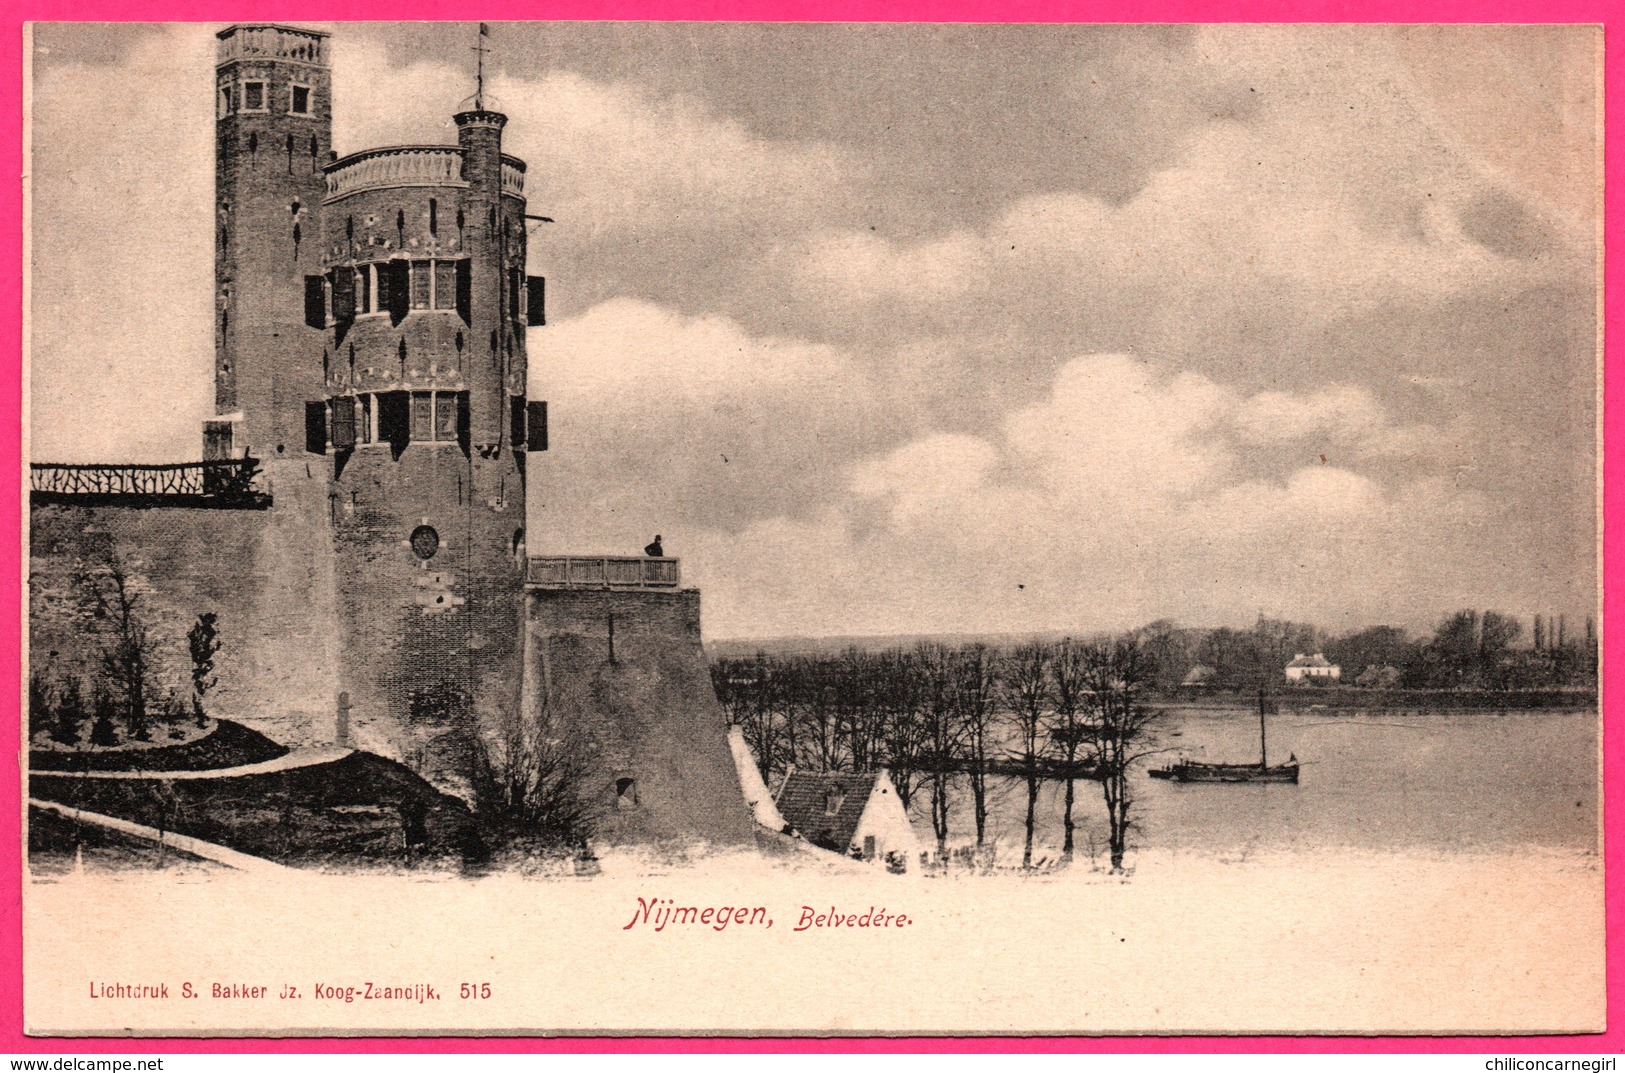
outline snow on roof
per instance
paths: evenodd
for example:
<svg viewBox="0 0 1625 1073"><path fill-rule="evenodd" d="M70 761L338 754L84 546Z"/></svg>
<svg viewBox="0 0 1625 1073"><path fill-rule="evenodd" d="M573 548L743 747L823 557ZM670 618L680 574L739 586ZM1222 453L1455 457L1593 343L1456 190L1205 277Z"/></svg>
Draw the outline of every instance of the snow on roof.
<svg viewBox="0 0 1625 1073"><path fill-rule="evenodd" d="M792 828L813 844L842 853L850 847L878 777L877 773L855 774L836 773L824 774L791 772L779 790L776 803L779 812ZM832 803L836 806L833 815L828 810Z"/></svg>

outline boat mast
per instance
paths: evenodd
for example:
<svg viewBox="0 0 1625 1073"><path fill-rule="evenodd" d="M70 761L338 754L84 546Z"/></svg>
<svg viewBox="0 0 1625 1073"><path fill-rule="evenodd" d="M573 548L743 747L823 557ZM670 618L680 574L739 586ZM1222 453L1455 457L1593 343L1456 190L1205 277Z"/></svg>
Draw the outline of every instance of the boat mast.
<svg viewBox="0 0 1625 1073"><path fill-rule="evenodd" d="M1260 741L1260 766L1261 772L1267 770L1267 742L1265 722L1266 702L1265 688L1261 687L1259 693Z"/></svg>

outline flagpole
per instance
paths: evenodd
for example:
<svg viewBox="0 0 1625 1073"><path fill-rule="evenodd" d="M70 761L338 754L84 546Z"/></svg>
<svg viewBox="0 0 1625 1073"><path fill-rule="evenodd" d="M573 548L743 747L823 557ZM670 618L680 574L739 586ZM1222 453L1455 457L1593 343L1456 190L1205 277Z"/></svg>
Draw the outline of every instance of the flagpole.
<svg viewBox="0 0 1625 1073"><path fill-rule="evenodd" d="M475 106L477 110L484 111L483 96L483 57L487 50L484 46L484 41L489 37L487 24L480 22L478 26L477 43L474 49L477 55L477 82L475 100Z"/></svg>

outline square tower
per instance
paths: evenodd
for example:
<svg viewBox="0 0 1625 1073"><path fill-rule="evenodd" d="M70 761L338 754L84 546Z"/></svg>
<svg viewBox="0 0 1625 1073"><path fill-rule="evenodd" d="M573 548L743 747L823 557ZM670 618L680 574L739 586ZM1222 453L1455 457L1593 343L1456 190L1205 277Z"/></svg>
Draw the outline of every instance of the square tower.
<svg viewBox="0 0 1625 1073"><path fill-rule="evenodd" d="M250 454L266 460L304 450L307 402L323 398L322 329L311 325L310 306L321 304L321 203L327 189L323 168L331 158L331 79L328 34L276 24L232 25L218 34L216 93L216 419L205 428L205 458Z"/></svg>

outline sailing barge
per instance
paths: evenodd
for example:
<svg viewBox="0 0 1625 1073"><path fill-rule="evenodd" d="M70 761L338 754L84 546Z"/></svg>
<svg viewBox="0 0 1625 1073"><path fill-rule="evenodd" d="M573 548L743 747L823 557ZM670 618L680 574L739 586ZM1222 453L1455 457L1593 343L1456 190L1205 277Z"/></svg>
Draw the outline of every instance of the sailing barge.
<svg viewBox="0 0 1625 1073"><path fill-rule="evenodd" d="M1149 770L1150 777L1180 782L1261 783L1287 783L1296 784L1299 780L1299 765L1295 755L1290 755L1287 763L1270 767L1267 762L1266 715L1276 713L1276 702L1261 689L1259 697L1260 759L1257 764L1207 763L1182 758L1170 766Z"/></svg>

